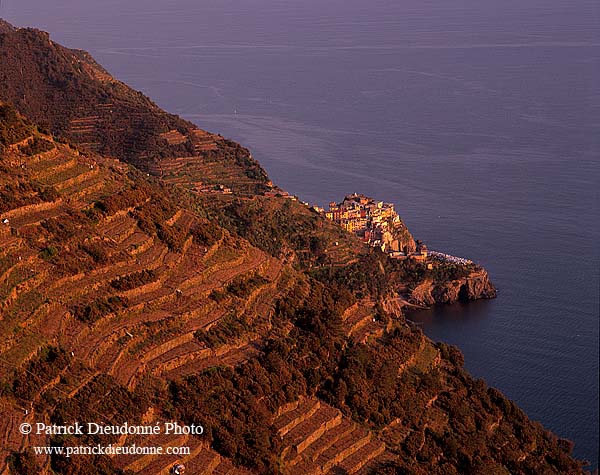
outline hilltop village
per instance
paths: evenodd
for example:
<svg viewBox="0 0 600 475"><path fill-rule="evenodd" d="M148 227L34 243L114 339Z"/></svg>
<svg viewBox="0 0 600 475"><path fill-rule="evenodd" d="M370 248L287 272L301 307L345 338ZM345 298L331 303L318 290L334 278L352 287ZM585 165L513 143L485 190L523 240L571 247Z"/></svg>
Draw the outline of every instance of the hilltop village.
<svg viewBox="0 0 600 475"><path fill-rule="evenodd" d="M353 233L370 246L379 248L393 258L398 259L410 258L419 261L425 261L429 253L426 245L420 241L415 242L411 239L405 239L410 234L394 208L394 204L375 200L362 194L355 193L346 196L341 203L330 202L328 211L318 208L314 208L326 216L325 217L341 226L348 231Z"/></svg>
<svg viewBox="0 0 600 475"><path fill-rule="evenodd" d="M376 200L363 194L354 193L346 196L341 203L330 202L328 211L313 205L314 210L322 214L328 219L336 223L348 231L353 233L370 246L379 248L391 258L401 260L408 259L420 262L424 262L433 260L450 262L455 264L464 265L471 264L472 261L442 253L428 250L427 245L419 240L413 241L406 227L394 208L394 204Z"/></svg>

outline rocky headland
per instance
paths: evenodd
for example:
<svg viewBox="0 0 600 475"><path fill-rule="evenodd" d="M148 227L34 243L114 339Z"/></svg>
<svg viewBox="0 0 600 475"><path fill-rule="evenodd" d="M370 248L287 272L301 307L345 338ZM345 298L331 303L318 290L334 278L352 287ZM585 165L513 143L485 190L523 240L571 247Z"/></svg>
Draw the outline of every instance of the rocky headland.
<svg viewBox="0 0 600 475"><path fill-rule="evenodd" d="M475 268L463 277L457 279L444 281L436 281L432 279L425 279L411 290L409 296L410 302L418 305L429 306L436 304L447 304L462 301L482 299L490 299L496 297L496 290L489 278L487 271L482 268Z"/></svg>

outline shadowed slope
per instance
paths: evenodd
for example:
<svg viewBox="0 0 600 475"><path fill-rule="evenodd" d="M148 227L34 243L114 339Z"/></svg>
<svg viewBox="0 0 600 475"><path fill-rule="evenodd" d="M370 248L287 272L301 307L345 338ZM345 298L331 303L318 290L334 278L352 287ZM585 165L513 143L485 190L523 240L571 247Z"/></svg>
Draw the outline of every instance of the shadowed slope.
<svg viewBox="0 0 600 475"><path fill-rule="evenodd" d="M267 176L246 149L217 135L202 131L192 124L161 109L144 95L115 79L86 52L66 48L52 41L47 33L38 30L25 28L15 29L3 21L0 28L0 100L14 104L19 111L37 123L42 124L56 134L78 144L81 148L128 161L149 172L165 175L178 160L195 170L191 181L211 186L222 184L230 188L247 193L266 189ZM187 172L178 169L174 179L181 175L190 176Z"/></svg>

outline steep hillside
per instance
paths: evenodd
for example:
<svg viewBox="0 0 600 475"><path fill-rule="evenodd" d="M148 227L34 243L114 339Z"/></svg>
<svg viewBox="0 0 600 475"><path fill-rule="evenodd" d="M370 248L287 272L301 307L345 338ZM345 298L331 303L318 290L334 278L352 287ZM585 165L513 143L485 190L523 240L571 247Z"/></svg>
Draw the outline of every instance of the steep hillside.
<svg viewBox="0 0 600 475"><path fill-rule="evenodd" d="M224 226L246 238L273 255L294 252L298 263L308 256L308 265L321 258L325 248L333 252L332 261L354 260L361 247L327 220L313 216L307 218L308 209L274 191L265 173L245 148L218 135L206 133L190 123L160 109L145 96L113 78L86 52L65 48L51 41L48 34L34 29L16 29L5 23L0 33L0 99L12 104L22 113L58 136L66 138L82 150L94 151L126 161L166 182L178 185L195 193L205 209ZM263 206L256 206L256 195L262 195L265 190L271 190L271 196L262 198ZM332 250L335 241L342 245ZM311 247L316 253L306 254ZM296 226L303 221L307 226ZM260 229L266 223L269 229Z"/></svg>
<svg viewBox="0 0 600 475"><path fill-rule="evenodd" d="M270 255L292 262L297 268L340 267L355 263L370 251L356 239L322 216L312 211L270 183L266 174L245 148L220 136L204 132L190 123L160 109L145 96L113 78L86 52L65 48L51 41L47 33L27 28L16 29L5 23L0 33L0 99L13 104L21 113L72 143L82 150L93 151L128 162L168 183L190 192L205 214L233 233L240 235ZM387 260L382 258L369 269L362 266L366 273L377 274ZM468 298L490 297L493 292L471 293ZM406 235L404 239L414 248L412 237L401 222Z"/></svg>
<svg viewBox="0 0 600 475"><path fill-rule="evenodd" d="M60 400L73 400L91 384L117 385L133 392L143 377L177 378L217 364L236 364L255 354L262 340L269 335L269 318L278 295L285 289L287 277L281 263L189 210L184 195L173 199L168 190L124 163L90 154L82 154L42 133L5 106L0 106L0 119L3 147L0 157L0 269L0 371L3 387L1 401L3 450L17 450L28 442L15 431L16 420L23 419L21 408L29 408L28 420L52 414ZM245 324L217 348L197 338L195 334L233 322Z"/></svg>
<svg viewBox="0 0 600 475"><path fill-rule="evenodd" d="M162 110L141 93L116 80L86 52L66 48L51 41L48 34L34 29L23 28L15 29L3 21L0 28L0 99L13 104L20 112L57 135L68 139L83 149L126 160L149 172L170 177L175 180L189 177L190 173L181 167L189 163L195 174L192 181L198 186L226 186L240 193L253 193L268 188L266 174L245 148L220 136L202 131L192 124Z"/></svg>
<svg viewBox="0 0 600 475"><path fill-rule="evenodd" d="M194 197L149 177L123 162L79 151L55 140L5 106L0 106L0 128L3 148L0 157L0 318L0 474L41 474L166 474L176 461L185 463L192 474L340 474L344 473L417 474L583 474L580 463L569 457L570 445L531 421L499 392L472 378L462 368L462 356L456 348L430 342L419 329L409 325L390 301L402 280L408 288L418 286L429 269L387 262L377 253L363 252L354 262L299 270L206 219ZM23 435L18 429L21 422L73 423L77 421L138 424L169 420L204 426L204 435L166 435L144 437ZM50 444L59 447L101 444L187 446L191 453L181 458L153 455L129 456L35 456L31 447Z"/></svg>

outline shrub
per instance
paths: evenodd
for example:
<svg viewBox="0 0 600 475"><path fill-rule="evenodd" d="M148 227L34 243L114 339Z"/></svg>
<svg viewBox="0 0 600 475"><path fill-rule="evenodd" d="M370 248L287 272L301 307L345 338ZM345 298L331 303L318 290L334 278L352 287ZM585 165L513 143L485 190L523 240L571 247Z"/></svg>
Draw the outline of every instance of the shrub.
<svg viewBox="0 0 600 475"><path fill-rule="evenodd" d="M59 251L56 247L52 246L47 246L41 250L39 254L40 258L44 259L45 260L50 260L56 256L58 255Z"/></svg>
<svg viewBox="0 0 600 475"><path fill-rule="evenodd" d="M233 312L222 319L208 330L204 330L202 329L195 332L194 335L199 341L204 343L211 348L215 348L224 344L233 342L245 333L250 330L251 326L242 315L242 318Z"/></svg>
<svg viewBox="0 0 600 475"><path fill-rule="evenodd" d="M30 136L33 131L33 127L17 114L16 110L11 106L7 104L0 104L0 145L9 145L21 141Z"/></svg>
<svg viewBox="0 0 600 475"><path fill-rule="evenodd" d="M58 244L63 243L72 238L79 233L84 222L83 219L83 215L75 211L69 211L67 215L44 220L41 224L42 228L47 231L51 239Z"/></svg>
<svg viewBox="0 0 600 475"><path fill-rule="evenodd" d="M140 186L121 191L95 203L94 207L106 215L110 215L122 210L137 206L145 201L149 196L149 191L146 187Z"/></svg>
<svg viewBox="0 0 600 475"><path fill-rule="evenodd" d="M30 142L25 145L20 146L19 150L22 154L30 156L42 153L53 149L55 145L51 142L36 135Z"/></svg>
<svg viewBox="0 0 600 475"><path fill-rule="evenodd" d="M226 288L229 293L243 299L247 298L252 292L252 291L268 282L269 281L257 273L253 273L250 277L240 276L235 279L230 283L228 284Z"/></svg>
<svg viewBox="0 0 600 475"><path fill-rule="evenodd" d="M197 223L190 230L192 235L194 239L197 244L209 247L216 243L222 236L222 231L217 225L210 223Z"/></svg>
<svg viewBox="0 0 600 475"><path fill-rule="evenodd" d="M216 289L212 291L211 292L209 296L212 300L213 300L219 303L223 301L228 297L228 293L224 290Z"/></svg>
<svg viewBox="0 0 600 475"><path fill-rule="evenodd" d="M185 241L188 235L185 230L176 225L170 226L158 223L156 227L156 232L158 237L162 242L166 244L169 249L173 251L182 251Z"/></svg>
<svg viewBox="0 0 600 475"><path fill-rule="evenodd" d="M154 270L148 270L146 269L141 271L126 275L113 280L110 282L110 286L119 291L125 291L133 289L147 284L156 280L158 276Z"/></svg>
<svg viewBox="0 0 600 475"><path fill-rule="evenodd" d="M100 264L104 264L108 262L109 254L105 246L100 243L87 243L82 245L81 244L81 249L89 255L96 263Z"/></svg>
<svg viewBox="0 0 600 475"><path fill-rule="evenodd" d="M92 323L107 315L117 312L127 307L128 304L127 299L116 296L112 296L107 298L99 298L88 304L84 304L76 306L72 309L74 316L81 321L88 323Z"/></svg>
<svg viewBox="0 0 600 475"><path fill-rule="evenodd" d="M36 357L27 364L24 369L17 370L13 382L12 387L14 395L24 400L31 400L39 393L39 389L56 377L69 363L67 354L63 349L55 347L46 347L37 354Z"/></svg>
<svg viewBox="0 0 600 475"><path fill-rule="evenodd" d="M45 201L54 201L60 196L54 188L30 182L15 180L0 187L0 212L6 211L15 208L38 203Z"/></svg>
<svg viewBox="0 0 600 475"><path fill-rule="evenodd" d="M440 352L441 357L445 360L449 361L454 365L461 368L464 364L464 357L461 351L455 346L447 344L443 342L436 343L436 345Z"/></svg>
<svg viewBox="0 0 600 475"><path fill-rule="evenodd" d="M13 452L8 459L8 464L10 468L10 473L17 475L37 475L42 472L33 453L28 450L21 452Z"/></svg>

